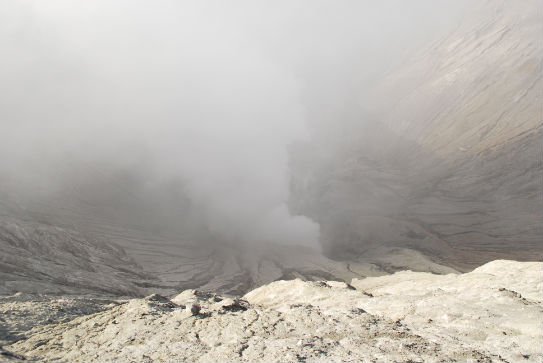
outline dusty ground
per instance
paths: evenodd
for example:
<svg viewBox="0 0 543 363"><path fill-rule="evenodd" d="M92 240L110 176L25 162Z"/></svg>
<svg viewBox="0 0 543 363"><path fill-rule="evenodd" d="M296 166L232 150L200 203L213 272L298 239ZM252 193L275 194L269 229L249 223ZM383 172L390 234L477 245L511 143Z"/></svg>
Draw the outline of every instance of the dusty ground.
<svg viewBox="0 0 543 363"><path fill-rule="evenodd" d="M0 302L3 347L1 353L4 360L73 361L376 361L453 361L540 362L543 358L542 264L507 261L495 261L466 274L435 275L426 273L404 271L392 275L353 280L352 286L341 282L278 281L261 287L240 298L225 297L206 292L187 290L172 298L153 295L143 299L114 300L90 298L62 298L19 294L2 298Z"/></svg>

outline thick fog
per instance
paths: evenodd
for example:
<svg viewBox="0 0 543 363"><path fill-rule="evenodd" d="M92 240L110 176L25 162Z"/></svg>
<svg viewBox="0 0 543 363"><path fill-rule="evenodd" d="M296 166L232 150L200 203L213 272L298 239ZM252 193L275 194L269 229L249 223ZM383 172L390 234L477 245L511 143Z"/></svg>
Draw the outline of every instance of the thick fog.
<svg viewBox="0 0 543 363"><path fill-rule="evenodd" d="M320 227L307 217L293 215L289 210L289 144L315 137L316 133L341 131L344 114L357 115L357 101L378 75L399 64L411 53L455 27L465 10L466 2L425 0L421 1L103 1L0 1L0 180L5 193L13 189L29 199L62 193L70 185L82 183L82 169L85 180L113 170L129 171L147 190L159 190L165 185L173 185L187 198L192 218L219 239L252 243L273 242L316 246Z"/></svg>

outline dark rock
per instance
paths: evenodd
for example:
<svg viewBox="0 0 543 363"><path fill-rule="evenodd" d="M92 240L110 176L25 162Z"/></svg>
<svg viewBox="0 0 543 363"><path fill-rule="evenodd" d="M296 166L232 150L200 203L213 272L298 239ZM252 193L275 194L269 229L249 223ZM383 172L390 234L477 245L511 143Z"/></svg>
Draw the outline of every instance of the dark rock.
<svg viewBox="0 0 543 363"><path fill-rule="evenodd" d="M197 315L199 314L201 310L201 306L199 304L195 303L196 304L192 304L191 308L191 312L193 315Z"/></svg>
<svg viewBox="0 0 543 363"><path fill-rule="evenodd" d="M228 305L223 306L222 309L225 311L231 312L242 311L246 311L250 306L250 305L247 301L240 299L234 299L233 303Z"/></svg>

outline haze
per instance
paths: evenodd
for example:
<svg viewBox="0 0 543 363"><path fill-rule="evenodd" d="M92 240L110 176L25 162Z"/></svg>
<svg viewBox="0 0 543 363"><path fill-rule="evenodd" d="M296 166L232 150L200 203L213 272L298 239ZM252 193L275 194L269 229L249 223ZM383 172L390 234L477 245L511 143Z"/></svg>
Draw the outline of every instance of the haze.
<svg viewBox="0 0 543 363"><path fill-rule="evenodd" d="M63 199L73 189L97 205L113 205L115 218L141 222L143 228L153 220L167 230L194 228L209 239L248 244L274 243L319 246L319 225L307 216L298 215L289 208L291 174L289 150L299 142L320 142L324 154L336 147L347 123L366 121L358 103L375 80L417 50L455 28L466 10L467 1L394 1L230 1L91 1L0 1L0 135L1 191L20 204ZM131 180L122 188L141 202L134 204L115 203L100 188L104 173Z"/></svg>

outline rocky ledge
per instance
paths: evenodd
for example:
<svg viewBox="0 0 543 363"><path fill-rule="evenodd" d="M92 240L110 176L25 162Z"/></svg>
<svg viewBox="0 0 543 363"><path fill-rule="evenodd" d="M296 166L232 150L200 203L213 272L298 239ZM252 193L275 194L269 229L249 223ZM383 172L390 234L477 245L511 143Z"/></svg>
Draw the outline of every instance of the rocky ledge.
<svg viewBox="0 0 543 363"><path fill-rule="evenodd" d="M368 361L390 362L394 361L539 362L543 359L542 263L498 260L464 274L435 275L428 273L405 271L386 276L354 279L351 284L330 281L310 282L299 280L277 281L256 289L241 297L228 297L196 290L187 290L174 297L152 295L142 299L104 299L77 297L53 297L19 294L0 298L0 339L4 344L0 351L1 360L72 361L267 361Z"/></svg>

